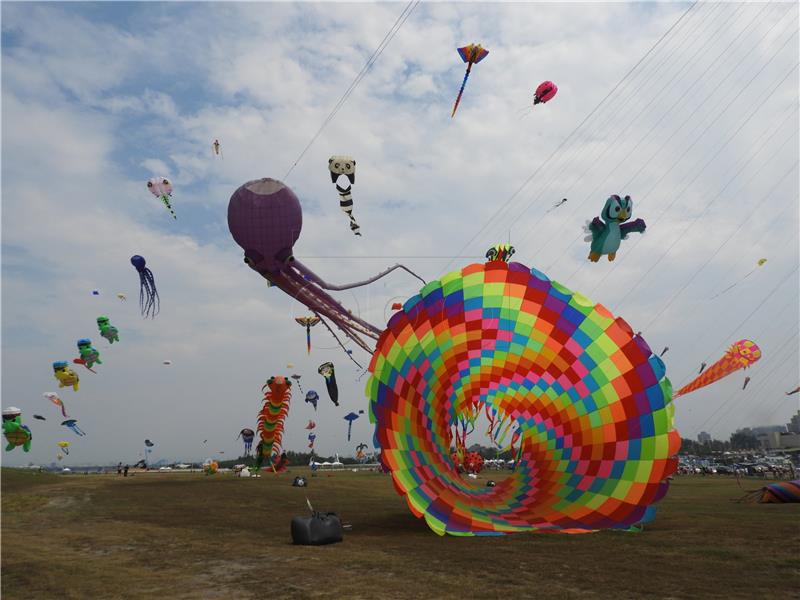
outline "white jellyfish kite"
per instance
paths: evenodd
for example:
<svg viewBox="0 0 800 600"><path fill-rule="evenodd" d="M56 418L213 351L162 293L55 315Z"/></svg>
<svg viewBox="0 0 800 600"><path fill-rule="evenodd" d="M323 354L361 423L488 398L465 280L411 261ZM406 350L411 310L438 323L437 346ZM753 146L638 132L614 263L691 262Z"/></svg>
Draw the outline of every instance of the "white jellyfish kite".
<svg viewBox="0 0 800 600"><path fill-rule="evenodd" d="M158 197L176 220L177 217L171 206L170 200L172 191L172 186L169 180L164 177L155 177L148 180L147 185L150 192L155 196Z"/></svg>
<svg viewBox="0 0 800 600"><path fill-rule="evenodd" d="M354 234L360 236L360 227L352 214L353 202L351 192L351 188L355 180L355 168L356 162L351 156L332 156L329 160L329 169L332 181L335 185L340 197L340 207L348 216L350 220L350 227ZM338 181L341 175L345 175L350 183L344 188L339 185Z"/></svg>

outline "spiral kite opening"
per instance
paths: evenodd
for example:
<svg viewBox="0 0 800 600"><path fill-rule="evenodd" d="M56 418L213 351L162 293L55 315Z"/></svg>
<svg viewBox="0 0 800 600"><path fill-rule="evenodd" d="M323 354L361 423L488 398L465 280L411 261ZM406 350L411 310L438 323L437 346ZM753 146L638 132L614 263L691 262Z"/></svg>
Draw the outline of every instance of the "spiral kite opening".
<svg viewBox="0 0 800 600"><path fill-rule="evenodd" d="M393 315L379 341L369 369L372 375L367 386L371 421L376 424L375 443L400 495L404 495L413 513L439 534L488 535L535 530L577 532L608 528L627 528L652 518L652 505L667 492L666 478L676 470L680 439L673 427L672 391L663 363L622 319L523 264L498 261L471 265L430 283ZM487 409L499 419L508 414L519 430L520 459L512 475L492 488L458 474L450 455L454 428Z"/></svg>

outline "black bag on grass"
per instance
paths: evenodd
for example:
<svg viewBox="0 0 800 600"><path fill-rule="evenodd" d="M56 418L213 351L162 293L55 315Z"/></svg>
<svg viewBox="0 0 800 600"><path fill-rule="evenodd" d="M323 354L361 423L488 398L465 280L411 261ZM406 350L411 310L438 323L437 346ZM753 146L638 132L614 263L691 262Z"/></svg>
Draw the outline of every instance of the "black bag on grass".
<svg viewBox="0 0 800 600"><path fill-rule="evenodd" d="M315 513L310 517L293 517L291 524L291 532L293 543L301 545L320 545L341 542L343 538L341 521L335 513Z"/></svg>

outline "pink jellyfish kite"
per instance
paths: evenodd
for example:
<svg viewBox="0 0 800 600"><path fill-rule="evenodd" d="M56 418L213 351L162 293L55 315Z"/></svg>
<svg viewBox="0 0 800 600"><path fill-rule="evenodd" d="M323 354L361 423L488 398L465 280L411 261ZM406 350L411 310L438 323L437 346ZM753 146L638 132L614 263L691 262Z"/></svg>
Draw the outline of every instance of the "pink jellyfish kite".
<svg viewBox="0 0 800 600"><path fill-rule="evenodd" d="M164 177L154 177L148 180L147 185L148 189L155 197L159 198L172 215L174 219L178 219L172 207L170 202L172 191L172 186L169 180Z"/></svg>
<svg viewBox="0 0 800 600"><path fill-rule="evenodd" d="M552 99L556 94L559 88L552 81L544 81L535 89L534 105L541 103L546 103Z"/></svg>

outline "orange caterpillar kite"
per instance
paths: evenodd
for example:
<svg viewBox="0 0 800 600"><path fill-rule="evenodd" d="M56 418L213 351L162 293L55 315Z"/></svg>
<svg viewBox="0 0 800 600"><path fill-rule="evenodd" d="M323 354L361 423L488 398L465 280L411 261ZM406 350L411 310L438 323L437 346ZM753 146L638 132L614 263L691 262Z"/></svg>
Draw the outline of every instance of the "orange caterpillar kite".
<svg viewBox="0 0 800 600"><path fill-rule="evenodd" d="M715 382L736 371L747 368L759 360L763 354L755 342L747 339L738 341L731 345L722 358L705 370L692 381L674 393L673 398L684 395Z"/></svg>
<svg viewBox="0 0 800 600"><path fill-rule="evenodd" d="M281 445L284 423L289 411L289 404L291 397L291 382L283 376L272 376L261 389L269 388L264 397L262 410L259 412L257 429L260 436L260 441L257 447L256 454L257 469L261 468L265 458L269 461L269 465L275 472L285 469L286 465L284 460L280 458L281 452Z"/></svg>

